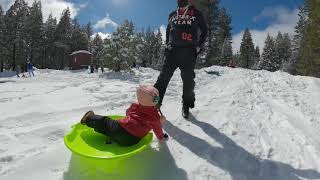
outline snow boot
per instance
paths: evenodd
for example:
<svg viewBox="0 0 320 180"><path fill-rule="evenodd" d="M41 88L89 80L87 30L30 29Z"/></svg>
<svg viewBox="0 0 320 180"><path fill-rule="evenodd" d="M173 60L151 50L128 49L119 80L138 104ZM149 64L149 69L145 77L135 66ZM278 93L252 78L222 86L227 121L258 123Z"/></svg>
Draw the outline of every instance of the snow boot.
<svg viewBox="0 0 320 180"><path fill-rule="evenodd" d="M94 112L93 111L89 111L86 113L85 114L82 118L80 122L80 123L85 125L88 120L88 118L93 116L94 114Z"/></svg>
<svg viewBox="0 0 320 180"><path fill-rule="evenodd" d="M190 112L189 111L189 107L184 105L183 104L182 111L182 115L186 120L189 116Z"/></svg>

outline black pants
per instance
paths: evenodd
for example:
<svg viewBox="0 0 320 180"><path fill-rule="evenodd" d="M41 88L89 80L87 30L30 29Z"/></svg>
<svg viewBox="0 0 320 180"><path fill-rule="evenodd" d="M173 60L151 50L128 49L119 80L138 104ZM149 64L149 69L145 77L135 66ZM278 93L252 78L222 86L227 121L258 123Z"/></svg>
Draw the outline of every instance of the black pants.
<svg viewBox="0 0 320 180"><path fill-rule="evenodd" d="M122 128L118 122L109 118L109 117L97 115L94 115L86 121L86 125L89 127L94 128L95 131L110 137L119 144L123 146L130 146L138 143L141 139L141 138L133 136L134 135L129 134L126 130Z"/></svg>
<svg viewBox="0 0 320 180"><path fill-rule="evenodd" d="M197 56L195 48L191 47L186 47L182 48L174 47L171 51L167 53L165 61L163 67L155 85L154 85L159 91L160 98L161 104L163 99L168 85L175 71L178 67L181 71L181 76L183 83L183 92L182 101L185 106L192 108L194 107L195 97L194 89L195 87L195 80L194 82L195 74L194 69Z"/></svg>

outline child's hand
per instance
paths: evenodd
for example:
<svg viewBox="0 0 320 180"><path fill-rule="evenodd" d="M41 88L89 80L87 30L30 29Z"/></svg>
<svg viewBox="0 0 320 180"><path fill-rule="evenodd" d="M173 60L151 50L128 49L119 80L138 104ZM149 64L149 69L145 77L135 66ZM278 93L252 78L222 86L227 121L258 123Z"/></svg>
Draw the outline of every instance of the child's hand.
<svg viewBox="0 0 320 180"><path fill-rule="evenodd" d="M159 146L161 146L162 143L164 143L169 140L169 137L167 133L165 133L163 137L163 139L158 141Z"/></svg>
<svg viewBox="0 0 320 180"><path fill-rule="evenodd" d="M160 118L160 121L162 125L164 125L166 121L166 117L162 115Z"/></svg>

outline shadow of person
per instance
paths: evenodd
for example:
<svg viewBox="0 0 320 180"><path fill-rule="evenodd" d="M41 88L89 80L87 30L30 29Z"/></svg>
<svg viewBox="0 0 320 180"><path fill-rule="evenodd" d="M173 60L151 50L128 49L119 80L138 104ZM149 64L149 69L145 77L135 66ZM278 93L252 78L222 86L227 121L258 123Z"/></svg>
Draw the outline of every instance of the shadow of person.
<svg viewBox="0 0 320 180"><path fill-rule="evenodd" d="M155 149L150 147L145 153L142 153L135 157L138 160L142 158L144 162L147 161L149 165L148 169L145 169L149 172L144 172L149 175L147 175L142 179L149 180L188 180L187 173L182 169L178 167L177 166L173 157L169 149L167 144L164 142L159 144L160 148L159 149Z"/></svg>
<svg viewBox="0 0 320 180"><path fill-rule="evenodd" d="M310 170L294 169L291 165L269 160L260 159L236 144L234 141L209 124L198 120L195 117L191 116L189 121L191 122L199 127L209 136L218 142L223 147L215 147L202 139L192 135L178 128L168 121L166 122L165 129L169 135L179 143L187 148L198 156L206 160L214 166L227 171L234 180L301 180L301 178L314 179L320 179L320 173L314 170Z"/></svg>
<svg viewBox="0 0 320 180"><path fill-rule="evenodd" d="M174 159L171 154L169 149L166 143L162 143L159 149L149 147L142 152L124 161L119 165L123 171L120 173L116 172L116 168L114 172L107 172L96 169L94 173L90 172L93 168L92 164L84 164L87 162L79 160L76 155L73 154L70 160L68 169L63 175L64 180L125 180L151 180L162 180L166 179L179 180L187 180L187 174L184 170L177 167ZM108 166L107 162L105 165Z"/></svg>

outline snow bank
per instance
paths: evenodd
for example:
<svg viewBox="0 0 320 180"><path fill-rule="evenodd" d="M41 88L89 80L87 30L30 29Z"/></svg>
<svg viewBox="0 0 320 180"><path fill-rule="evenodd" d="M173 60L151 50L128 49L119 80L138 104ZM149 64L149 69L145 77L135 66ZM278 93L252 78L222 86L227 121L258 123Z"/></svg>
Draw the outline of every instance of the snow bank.
<svg viewBox="0 0 320 180"><path fill-rule="evenodd" d="M180 114L181 105L182 85L178 69L170 83L164 100L163 113L167 116L168 122L164 127L171 139L165 144L159 145L155 139L152 146L132 159L132 164L149 163L149 176L144 174L138 179L154 179L197 180L212 179L227 180L231 179L244 180L283 180L320 179L320 80L315 78L294 76L281 72L253 71L242 69L230 69L216 66L196 71L196 105L189 120L183 119ZM85 112L91 109L100 114L124 114L126 109L135 98L135 89L140 84L153 84L160 72L149 69L142 68L131 73L117 73L107 72L103 74L89 74L83 71L70 71L40 70L34 78L19 78L11 77L1 78L0 91L0 176L1 180L26 179L46 179L50 180L65 179L85 179L85 172L80 171L70 152L66 148L63 143L63 136L70 130L70 126L78 121ZM92 179L118 179L114 176L101 174ZM207 74L206 71L219 71L221 76Z"/></svg>

